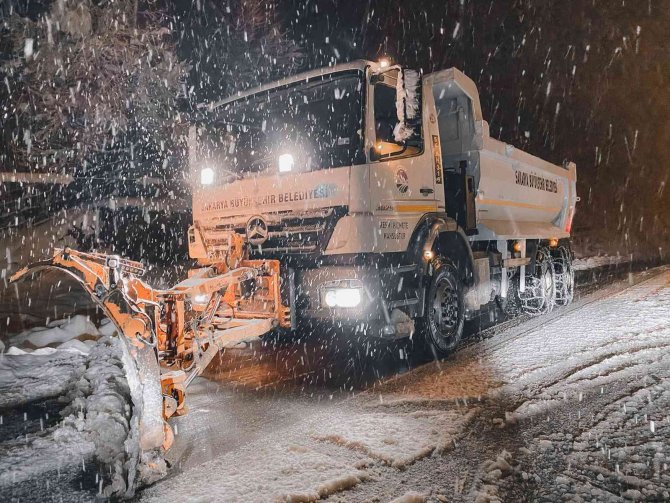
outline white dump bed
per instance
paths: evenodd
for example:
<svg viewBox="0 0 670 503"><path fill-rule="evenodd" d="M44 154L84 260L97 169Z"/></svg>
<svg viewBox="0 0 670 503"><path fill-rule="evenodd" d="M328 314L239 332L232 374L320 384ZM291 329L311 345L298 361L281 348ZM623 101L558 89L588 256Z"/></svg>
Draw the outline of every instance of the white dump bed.
<svg viewBox="0 0 670 503"><path fill-rule="evenodd" d="M574 163L568 163L565 168L548 162L512 146L492 138L488 134L488 127L485 122L482 133L483 146L479 152L479 181L476 199L477 220L483 238L489 230L499 238L561 238L569 236L571 220L576 201L576 168Z"/></svg>
<svg viewBox="0 0 670 503"><path fill-rule="evenodd" d="M450 177L467 176L473 179L477 232L471 239L506 239L561 238L568 237L576 202L576 166L572 163L561 166L550 163L519 149L490 137L488 123L483 119L479 96L475 83L458 69L452 68L425 76L426 87L432 91L427 98L434 101L440 135L441 152L443 167L448 183Z"/></svg>

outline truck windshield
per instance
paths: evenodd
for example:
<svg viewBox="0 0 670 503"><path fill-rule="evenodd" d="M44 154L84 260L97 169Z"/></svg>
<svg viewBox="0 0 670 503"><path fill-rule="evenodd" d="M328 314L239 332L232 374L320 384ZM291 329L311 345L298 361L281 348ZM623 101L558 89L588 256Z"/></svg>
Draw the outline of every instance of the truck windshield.
<svg viewBox="0 0 670 503"><path fill-rule="evenodd" d="M221 184L256 173L301 172L352 165L364 162L362 146L362 100L363 80L361 72L347 72L258 93L215 109L205 126L198 129L198 155L214 172L214 184Z"/></svg>

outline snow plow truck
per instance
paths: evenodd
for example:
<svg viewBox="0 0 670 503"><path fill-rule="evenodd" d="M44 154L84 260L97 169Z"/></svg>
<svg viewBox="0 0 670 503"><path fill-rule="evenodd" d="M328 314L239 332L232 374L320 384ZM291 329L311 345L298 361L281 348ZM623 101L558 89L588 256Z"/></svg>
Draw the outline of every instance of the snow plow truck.
<svg viewBox="0 0 670 503"><path fill-rule="evenodd" d="M301 74L201 106L189 132L189 160L193 199L193 223L188 234L189 254L200 265L184 280L166 291L152 288L142 280L143 264L115 256L56 248L52 257L18 271L12 280L28 277L41 269L57 269L77 280L117 327L137 377L132 396L140 418L141 448L146 452L169 448L174 438L167 419L186 412L185 390L221 349L274 332L337 326L356 337L413 338L424 341L437 358L446 356L458 343L466 320L494 302L504 309L512 306L538 316L573 300L574 277L569 237L577 200L575 164L555 165L490 137L475 83L456 68L426 74L381 62L357 61Z"/></svg>

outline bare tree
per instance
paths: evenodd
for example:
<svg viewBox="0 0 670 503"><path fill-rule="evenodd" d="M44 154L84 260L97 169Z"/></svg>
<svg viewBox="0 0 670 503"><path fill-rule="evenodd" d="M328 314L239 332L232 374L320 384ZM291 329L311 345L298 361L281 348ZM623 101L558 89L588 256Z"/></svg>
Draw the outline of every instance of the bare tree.
<svg viewBox="0 0 670 503"><path fill-rule="evenodd" d="M136 0L119 0L98 5L89 1L62 0L53 3L48 11L35 20L13 15L5 22L1 42L4 53L9 55L0 68L3 85L0 91L2 139L2 156L0 160L5 170L70 173L80 172L95 154L116 149L129 149L129 143L138 139L158 143L171 137L178 117L174 104L186 66L177 60L168 30L160 25L158 14L143 13L139 24Z"/></svg>
<svg viewBox="0 0 670 503"><path fill-rule="evenodd" d="M293 41L284 28L274 0L233 0L226 2L218 0L203 0L197 4L200 11L196 14L175 9L173 11L182 39L183 55L191 64L191 93L194 100L214 99L229 95L238 90L248 88L293 73L304 65L302 49Z"/></svg>

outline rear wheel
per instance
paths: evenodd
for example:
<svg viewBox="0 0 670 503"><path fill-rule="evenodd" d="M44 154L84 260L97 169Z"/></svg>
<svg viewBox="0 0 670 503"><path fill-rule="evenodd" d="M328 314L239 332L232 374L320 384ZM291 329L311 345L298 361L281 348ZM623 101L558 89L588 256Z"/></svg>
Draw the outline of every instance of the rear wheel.
<svg viewBox="0 0 670 503"><path fill-rule="evenodd" d="M572 264L572 255L569 249L564 246L560 246L556 251L552 261L554 268L555 280L556 286L555 299L556 305L568 305L572 302L574 295L574 270Z"/></svg>
<svg viewBox="0 0 670 503"><path fill-rule="evenodd" d="M519 298L522 310L524 313L532 315L541 315L550 312L553 308L555 303L556 289L555 273L552 258L548 248L543 247L538 250L536 255L535 266L532 270L526 272L525 281L525 288L523 292L519 291Z"/></svg>
<svg viewBox="0 0 670 503"><path fill-rule="evenodd" d="M463 288L458 272L453 264L442 259L435 259L431 265L432 277L426 293L424 314L419 323L419 329L427 348L431 351L435 358L441 358L447 356L458 344L462 336L464 320Z"/></svg>

